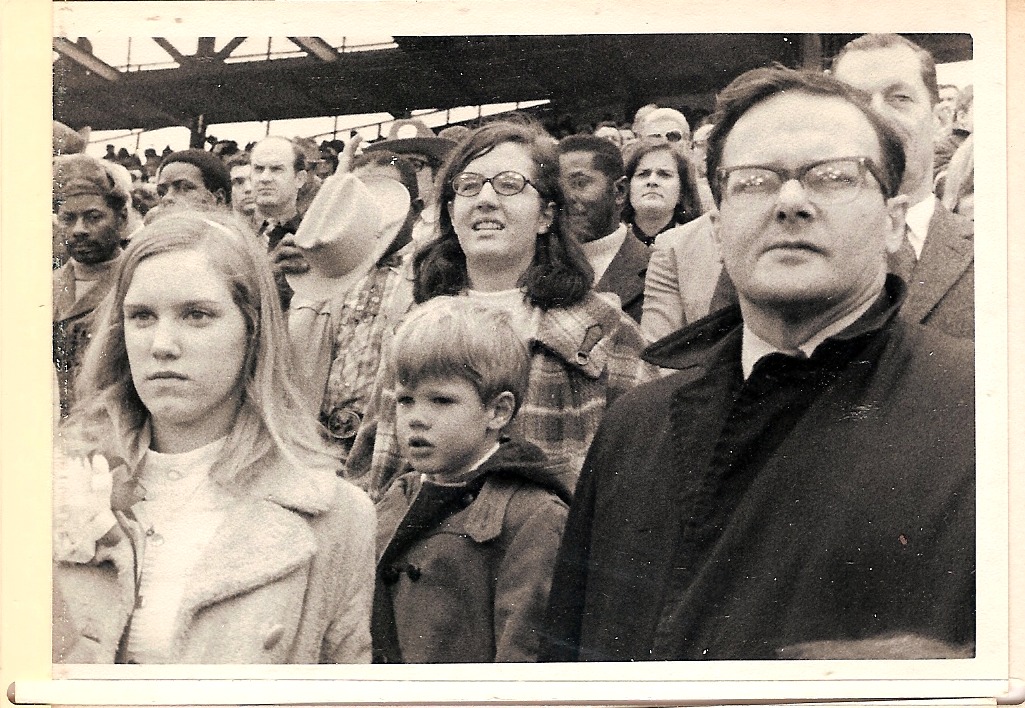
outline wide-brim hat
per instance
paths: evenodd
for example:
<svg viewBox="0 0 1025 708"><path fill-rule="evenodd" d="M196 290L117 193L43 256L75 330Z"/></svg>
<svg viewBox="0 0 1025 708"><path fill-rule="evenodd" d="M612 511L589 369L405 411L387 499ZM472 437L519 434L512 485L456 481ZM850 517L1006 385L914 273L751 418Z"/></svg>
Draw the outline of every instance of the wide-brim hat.
<svg viewBox="0 0 1025 708"><path fill-rule="evenodd" d="M402 119L394 121L389 131L388 139L368 145L363 152L380 151L389 151L397 154L412 153L425 155L435 158L440 164L456 145L455 141L439 137L421 120L415 119Z"/></svg>
<svg viewBox="0 0 1025 708"><path fill-rule="evenodd" d="M285 275L289 285L300 299L312 302L325 302L345 290L352 280L367 269L395 238L406 220L411 202L409 191L398 181L388 178L368 178L364 181L348 173L327 178L308 209L294 237L296 246L300 248L310 268L306 273Z"/></svg>

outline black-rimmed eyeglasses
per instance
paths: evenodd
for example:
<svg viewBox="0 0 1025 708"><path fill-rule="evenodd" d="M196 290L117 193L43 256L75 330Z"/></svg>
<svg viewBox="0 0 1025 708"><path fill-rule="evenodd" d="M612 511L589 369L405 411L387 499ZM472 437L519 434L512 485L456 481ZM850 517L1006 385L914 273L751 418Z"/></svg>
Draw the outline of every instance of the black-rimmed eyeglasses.
<svg viewBox="0 0 1025 708"><path fill-rule="evenodd" d="M477 173L469 172L463 172L452 178L451 185L456 195L467 197L477 196L482 190L485 184L490 183L497 194L504 196L511 196L521 193L528 184L537 188L530 180L518 172L512 171L502 171L489 179Z"/></svg>
<svg viewBox="0 0 1025 708"><path fill-rule="evenodd" d="M813 203L824 205L846 203L856 198L865 182L866 172L872 175L882 191L886 194L886 184L876 164L870 157L857 156L822 160L794 169L754 165L747 165L719 168L716 174L723 201L759 200L775 197L786 182L797 180L802 186Z"/></svg>

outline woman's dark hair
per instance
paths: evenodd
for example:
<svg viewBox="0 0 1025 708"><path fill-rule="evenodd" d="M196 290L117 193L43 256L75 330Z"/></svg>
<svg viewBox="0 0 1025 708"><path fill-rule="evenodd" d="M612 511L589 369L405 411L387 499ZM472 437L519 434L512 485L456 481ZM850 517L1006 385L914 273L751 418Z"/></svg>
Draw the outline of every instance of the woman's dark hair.
<svg viewBox="0 0 1025 708"><path fill-rule="evenodd" d="M523 145L532 157L538 173L532 182L544 204L558 204L558 163L555 140L535 123L495 121L476 129L453 149L439 172L436 185L439 198L439 237L426 245L414 255L414 299L419 304L439 295L458 295L470 286L465 258L451 219L449 206L456 196L451 183L453 177L463 171L468 163L490 152L500 144L509 143ZM593 272L577 243L563 235L555 218L550 229L538 237L533 261L521 277L520 283L530 304L543 310L577 304L585 298L593 283Z"/></svg>
<svg viewBox="0 0 1025 708"><path fill-rule="evenodd" d="M673 222L678 225L692 221L702 214L702 203L697 187L696 172L687 157L669 143L660 139L643 138L631 144L626 150L625 171L628 181L632 181L642 158L646 155L654 152L665 151L671 154L676 164L680 182L680 193L673 212ZM635 211L629 200L629 190L622 216L624 222L634 225Z"/></svg>

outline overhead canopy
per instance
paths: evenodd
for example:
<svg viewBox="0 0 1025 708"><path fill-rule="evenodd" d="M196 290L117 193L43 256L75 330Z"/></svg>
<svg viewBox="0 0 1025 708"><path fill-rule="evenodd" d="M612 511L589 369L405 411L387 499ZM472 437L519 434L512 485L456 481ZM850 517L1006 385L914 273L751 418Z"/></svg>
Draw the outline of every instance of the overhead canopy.
<svg viewBox="0 0 1025 708"><path fill-rule="evenodd" d="M200 38L195 54L186 55L164 38L153 38L179 64L178 68L125 72L104 63L88 50L88 43L54 38L54 118L75 128L90 126L95 130L152 129L183 124L197 130L197 125L382 112L402 117L412 110L548 99L562 112L618 105L632 109L661 97L674 96L687 105L708 110L715 93L743 71L775 61L788 66L823 67L854 34L677 34L673 35L597 35L394 37L397 48L341 53L318 37L290 38L307 56L260 61L224 62L245 38L235 38L217 51L214 38ZM972 38L966 34L905 35L932 52L938 63L972 59Z"/></svg>

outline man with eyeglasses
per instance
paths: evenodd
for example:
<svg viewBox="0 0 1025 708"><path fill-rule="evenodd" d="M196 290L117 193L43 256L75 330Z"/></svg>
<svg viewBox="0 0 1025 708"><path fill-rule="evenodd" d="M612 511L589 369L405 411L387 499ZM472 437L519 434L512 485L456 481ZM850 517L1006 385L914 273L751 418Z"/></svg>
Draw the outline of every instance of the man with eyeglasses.
<svg viewBox="0 0 1025 708"><path fill-rule="evenodd" d="M973 357L971 343L922 326L900 313L906 286L895 276L887 276L887 254L900 247L908 197L897 194L906 161L898 136L853 90L829 76L768 67L744 73L721 93L707 152L715 202L713 225L725 268L735 284L740 304L701 320L647 349L645 360L679 372L626 394L607 411L585 461L557 561L541 657L553 661L716 660L970 657L975 630Z"/></svg>
<svg viewBox="0 0 1025 708"><path fill-rule="evenodd" d="M924 324L937 327L953 336L974 338L974 226L971 220L951 212L933 195L935 126L933 110L939 99L934 61L930 53L904 37L894 34L868 34L857 38L846 45L833 63L833 74L839 79L869 94L872 105L899 135L907 155L907 167L900 191L909 198L906 243L891 259L890 268L910 285L904 311Z"/></svg>
<svg viewBox="0 0 1025 708"><path fill-rule="evenodd" d="M647 113L640 119L639 125L634 128L640 138L646 137L661 139L671 143L678 143L682 150L690 141L690 128L686 117L680 112L674 109L665 107L659 107Z"/></svg>
<svg viewBox="0 0 1025 708"><path fill-rule="evenodd" d="M418 242L432 238L437 231L438 208L435 197L434 182L438 172L446 156L457 143L452 140L438 136L420 119L402 119L394 122L389 131L388 139L372 144L366 148L366 152L381 150L400 155L410 161L416 171L420 197L425 205L413 229L413 239Z"/></svg>

